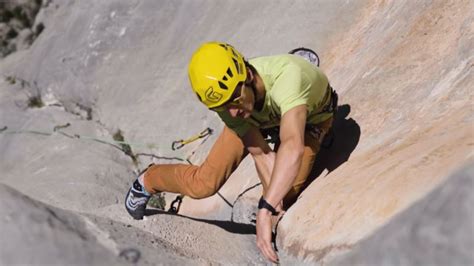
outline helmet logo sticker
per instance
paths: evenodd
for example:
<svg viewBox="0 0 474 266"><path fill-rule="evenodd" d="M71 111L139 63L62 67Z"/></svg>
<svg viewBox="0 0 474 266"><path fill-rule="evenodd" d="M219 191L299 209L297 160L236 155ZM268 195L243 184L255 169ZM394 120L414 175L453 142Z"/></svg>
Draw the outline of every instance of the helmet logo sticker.
<svg viewBox="0 0 474 266"><path fill-rule="evenodd" d="M216 103L220 101L223 95L221 93L214 91L213 87L211 86L206 90L205 95L206 99L211 102Z"/></svg>

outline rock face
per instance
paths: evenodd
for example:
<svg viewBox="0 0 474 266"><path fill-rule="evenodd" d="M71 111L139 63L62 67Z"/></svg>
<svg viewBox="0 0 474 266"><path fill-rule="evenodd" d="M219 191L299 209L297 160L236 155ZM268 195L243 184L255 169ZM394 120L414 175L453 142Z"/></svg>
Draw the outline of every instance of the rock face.
<svg viewBox="0 0 474 266"><path fill-rule="evenodd" d="M474 164L454 174L437 189L399 215L367 239L356 245L350 253L328 265L440 265L472 265L474 261L474 255L471 250L474 245L473 231L474 213L472 206L474 199L472 191L474 184Z"/></svg>
<svg viewBox="0 0 474 266"><path fill-rule="evenodd" d="M254 243L252 217L261 189L252 160L247 158L218 194L203 200L184 199L179 214L194 217L200 221L157 213L143 221L131 221L123 207L123 198L137 171L151 163L201 163L223 126L217 116L200 105L189 87L186 72L188 59L201 42L215 40L231 43L247 57L283 53L300 46L312 47L321 57L321 66L340 95L340 106L334 126L336 138L332 146L320 151L307 188L278 225L277 244L282 262L323 264L346 252L445 181L451 173L472 160L473 130L473 26L472 1L416 1L404 0L394 1L370 0L342 2L325 0L281 1L268 0L251 2L206 0L188 1L89 1L53 0L43 4L34 23L42 22L46 27L29 48L9 55L0 61L0 154L0 181L37 200L81 215L110 235L121 245L132 239L143 256L139 263L156 264L153 249L164 250L159 255L187 263L189 258L211 263L262 264ZM215 131L209 136L173 152L171 143L197 134L208 127ZM117 255L127 247L122 246L111 253ZM168 206L175 195L166 194ZM129 144L123 145L113 140L123 140Z"/></svg>
<svg viewBox="0 0 474 266"><path fill-rule="evenodd" d="M185 218L157 211L154 217L146 218L148 222L134 221L113 209L108 209L112 214L107 218L84 214L79 214L49 206L29 198L9 186L0 184L0 234L3 238L0 242L0 264L5 265L120 265L138 264L143 265L187 265L197 263L225 264L231 258L232 263L241 264L256 263L260 264L264 262L258 255L252 236L255 232L254 226L238 223ZM228 247L221 243L232 243ZM207 245L215 246L210 250Z"/></svg>
<svg viewBox="0 0 474 266"><path fill-rule="evenodd" d="M326 263L339 254L348 251L354 245L443 182L454 171L472 160L473 126L474 113L472 108L474 76L472 72L473 62L473 15L467 10L472 9L472 1L372 1L365 6L364 13L338 43L329 49L326 70L333 77L332 84L341 94L341 102L350 105L350 117L340 113L338 127L343 129L336 138L334 149L322 151L317 161L317 173L322 173L302 194L300 198L283 219L279 227L280 246L287 252L308 261ZM340 156L349 160L341 165Z"/></svg>
<svg viewBox="0 0 474 266"><path fill-rule="evenodd" d="M88 231L86 223L78 217L66 212L52 208L31 199L11 188L0 184L0 214L2 221L0 232L2 239L0 243L0 264L5 265L30 264L60 264L64 265L81 264L93 265L122 264L114 254L98 243L96 237Z"/></svg>

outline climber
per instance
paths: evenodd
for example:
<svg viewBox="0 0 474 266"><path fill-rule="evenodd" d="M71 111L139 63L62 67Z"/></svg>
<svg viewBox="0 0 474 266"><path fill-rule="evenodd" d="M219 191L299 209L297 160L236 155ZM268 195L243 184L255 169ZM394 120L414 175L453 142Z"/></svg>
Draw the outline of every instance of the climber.
<svg viewBox="0 0 474 266"><path fill-rule="evenodd" d="M288 54L255 58L248 61L230 44L210 42L202 44L193 55L189 64L188 73L192 88L201 102L217 113L226 125L211 149L205 161L199 166L180 164L154 164L141 173L128 192L125 203L127 211L134 219L142 219L151 194L161 192L180 193L197 199L211 196L217 192L248 153L252 154L263 188L263 194L259 201L256 226L257 238L257 245L265 257L274 263L279 259L271 244L272 234L272 216L284 211L295 200L310 172L324 136L331 127L337 96L329 84L326 75L318 68L299 56ZM268 145L262 132L269 128L276 128L279 132L279 139L273 149Z"/></svg>

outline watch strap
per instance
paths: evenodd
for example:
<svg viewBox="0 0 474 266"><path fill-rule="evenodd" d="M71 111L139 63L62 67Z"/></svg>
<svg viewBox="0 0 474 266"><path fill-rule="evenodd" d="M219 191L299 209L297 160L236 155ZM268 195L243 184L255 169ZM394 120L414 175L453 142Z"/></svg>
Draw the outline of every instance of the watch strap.
<svg viewBox="0 0 474 266"><path fill-rule="evenodd" d="M273 216L278 214L278 213L273 206L266 201L262 196L259 201L258 205L258 209L262 209L263 208L269 210Z"/></svg>

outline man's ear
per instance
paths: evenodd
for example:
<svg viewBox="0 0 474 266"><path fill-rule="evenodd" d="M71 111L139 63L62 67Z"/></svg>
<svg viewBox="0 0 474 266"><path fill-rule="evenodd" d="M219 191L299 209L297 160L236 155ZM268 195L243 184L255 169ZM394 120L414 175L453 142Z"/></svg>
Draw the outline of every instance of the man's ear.
<svg viewBox="0 0 474 266"><path fill-rule="evenodd" d="M254 78L253 72L252 72L251 68L247 66L247 76L248 74L246 82L247 84L252 82Z"/></svg>

